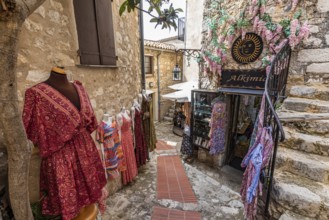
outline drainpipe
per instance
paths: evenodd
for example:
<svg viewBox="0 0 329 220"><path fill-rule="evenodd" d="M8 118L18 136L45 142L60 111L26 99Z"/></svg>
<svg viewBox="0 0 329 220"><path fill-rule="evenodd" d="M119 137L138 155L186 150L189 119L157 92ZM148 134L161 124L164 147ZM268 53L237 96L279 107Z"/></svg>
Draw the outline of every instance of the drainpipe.
<svg viewBox="0 0 329 220"><path fill-rule="evenodd" d="M140 9L139 12L139 22L140 40L140 48L141 66L141 75L142 73L141 80L141 87L142 89L146 89L145 71L144 56L144 30L143 17L143 13ZM143 9L143 1L140 1L140 8Z"/></svg>
<svg viewBox="0 0 329 220"><path fill-rule="evenodd" d="M160 114L161 112L161 107L160 109L161 104L161 100L160 87L160 56L162 53L162 51L160 51L157 55L157 77L158 93L158 119L160 123L161 121L161 116L160 118L161 114Z"/></svg>

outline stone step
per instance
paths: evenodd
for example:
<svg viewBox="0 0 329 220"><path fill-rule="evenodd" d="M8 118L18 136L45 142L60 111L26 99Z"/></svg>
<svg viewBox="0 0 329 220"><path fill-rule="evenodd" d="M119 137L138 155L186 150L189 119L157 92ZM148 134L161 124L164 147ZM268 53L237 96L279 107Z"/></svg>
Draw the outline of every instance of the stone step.
<svg viewBox="0 0 329 220"><path fill-rule="evenodd" d="M292 212L288 210L289 211L287 211L280 216L279 220L318 220L315 218L310 218L303 216L300 215Z"/></svg>
<svg viewBox="0 0 329 220"><path fill-rule="evenodd" d="M312 180L287 172L279 172L281 171L275 173L273 185L271 208L272 213L278 213L282 214L288 210L292 211L306 217L324 220L329 218L329 186L325 184L316 182Z"/></svg>
<svg viewBox="0 0 329 220"><path fill-rule="evenodd" d="M297 150L309 153L325 156L329 156L329 138L327 138L319 136L300 133L293 129L287 128L289 127L284 127L284 129L286 136L286 140L282 143L280 143L280 146Z"/></svg>
<svg viewBox="0 0 329 220"><path fill-rule="evenodd" d="M169 117L174 118L174 113L167 113L166 116Z"/></svg>
<svg viewBox="0 0 329 220"><path fill-rule="evenodd" d="M278 115L283 125L290 128L295 129L301 133L318 135L326 137L329 137L329 113L310 113L304 112L286 111L280 110L282 111L278 111Z"/></svg>
<svg viewBox="0 0 329 220"><path fill-rule="evenodd" d="M305 98L316 99L322 100L329 101L329 87L327 87L323 85L295 85L297 86L292 86L290 90L290 96Z"/></svg>
<svg viewBox="0 0 329 220"><path fill-rule="evenodd" d="M328 113L329 111L329 101L323 101L315 99L308 99L302 98L290 97L286 99L283 104L283 109L290 111L304 112L317 113Z"/></svg>
<svg viewBox="0 0 329 220"><path fill-rule="evenodd" d="M171 108L170 108L168 112L171 113L175 113L175 109Z"/></svg>
<svg viewBox="0 0 329 220"><path fill-rule="evenodd" d="M171 122L173 121L173 118L165 116L163 119L164 121Z"/></svg>
<svg viewBox="0 0 329 220"><path fill-rule="evenodd" d="M305 74L305 83L320 84L318 85L325 84L329 84L329 73L309 73Z"/></svg>
<svg viewBox="0 0 329 220"><path fill-rule="evenodd" d="M316 155L314 154L309 154L291 149L285 148L279 148L277 156L277 164L276 166L278 169L290 172L294 174L303 176L318 182L329 183L329 157Z"/></svg>

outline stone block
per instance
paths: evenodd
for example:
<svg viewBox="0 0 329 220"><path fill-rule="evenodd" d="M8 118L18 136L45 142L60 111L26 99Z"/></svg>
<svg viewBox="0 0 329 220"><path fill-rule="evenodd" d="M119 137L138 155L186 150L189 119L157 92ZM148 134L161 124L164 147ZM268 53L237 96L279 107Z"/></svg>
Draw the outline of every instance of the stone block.
<svg viewBox="0 0 329 220"><path fill-rule="evenodd" d="M303 62L329 62L329 48L326 48L322 49L309 49L301 50L298 54L298 61Z"/></svg>
<svg viewBox="0 0 329 220"><path fill-rule="evenodd" d="M39 82L43 81L47 79L49 75L46 71L40 70L30 70L32 71L28 71L28 74L26 80L32 82Z"/></svg>
<svg viewBox="0 0 329 220"><path fill-rule="evenodd" d="M309 73L329 73L329 63L312 63L311 65L307 66L306 72Z"/></svg>
<svg viewBox="0 0 329 220"><path fill-rule="evenodd" d="M322 44L322 40L318 38L312 36L310 37L309 38L304 40L303 43L307 46L311 46L318 47Z"/></svg>
<svg viewBox="0 0 329 220"><path fill-rule="evenodd" d="M329 45L329 34L327 34L326 36L325 34L326 44Z"/></svg>
<svg viewBox="0 0 329 220"><path fill-rule="evenodd" d="M319 27L315 25L309 25L310 31L310 33L318 33L319 31Z"/></svg>
<svg viewBox="0 0 329 220"><path fill-rule="evenodd" d="M321 13L329 12L329 1L327 0L318 0L317 5L317 10Z"/></svg>

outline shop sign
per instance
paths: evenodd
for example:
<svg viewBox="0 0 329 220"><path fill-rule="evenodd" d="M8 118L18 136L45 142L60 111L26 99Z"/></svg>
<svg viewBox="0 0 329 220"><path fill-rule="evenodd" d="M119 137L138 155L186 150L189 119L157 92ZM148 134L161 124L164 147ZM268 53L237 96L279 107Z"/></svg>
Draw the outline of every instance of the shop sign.
<svg viewBox="0 0 329 220"><path fill-rule="evenodd" d="M232 88L241 88L260 89L264 89L265 85L266 77L266 70L264 69L254 69L252 70L223 70L222 72L221 83L221 87Z"/></svg>

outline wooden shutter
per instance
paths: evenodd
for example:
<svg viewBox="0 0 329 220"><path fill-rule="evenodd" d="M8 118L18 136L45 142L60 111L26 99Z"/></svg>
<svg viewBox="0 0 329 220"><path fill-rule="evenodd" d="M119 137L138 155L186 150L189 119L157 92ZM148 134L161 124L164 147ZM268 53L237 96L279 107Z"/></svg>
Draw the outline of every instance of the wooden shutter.
<svg viewBox="0 0 329 220"><path fill-rule="evenodd" d="M79 46L80 63L88 65L116 65L116 60L114 39L113 22L111 3L111 0L73 0L77 27Z"/></svg>
<svg viewBox="0 0 329 220"><path fill-rule="evenodd" d="M100 59L97 30L95 10L94 11L95 6L93 0L73 0L74 6L77 29L79 45L80 61L81 64L93 65L97 65L101 64Z"/></svg>
<svg viewBox="0 0 329 220"><path fill-rule="evenodd" d="M96 18L97 23L98 35L100 54L100 60L102 65L116 65L116 60L114 40L113 22L111 2L110 0L95 0Z"/></svg>

